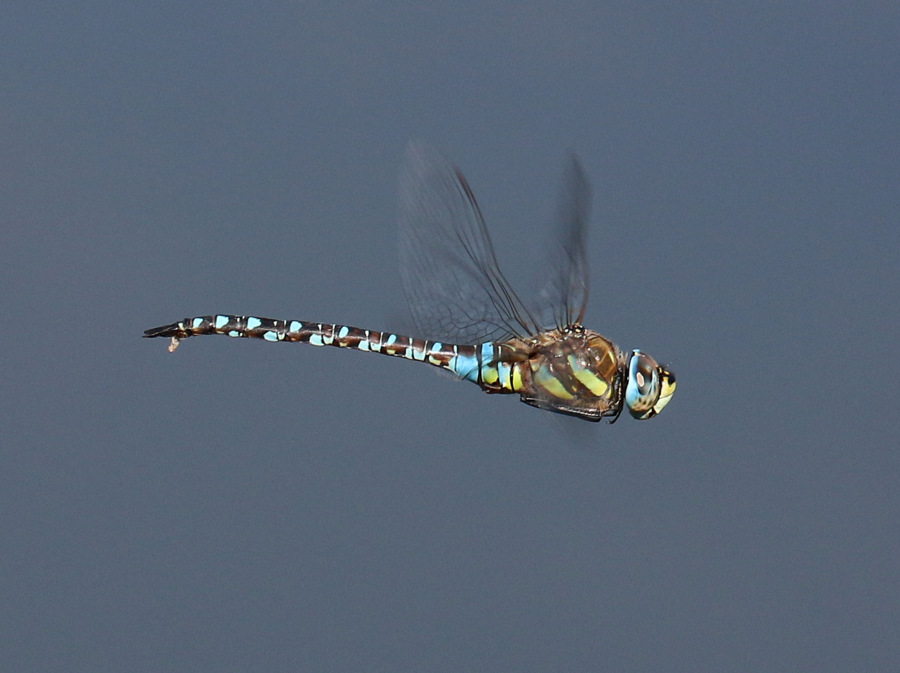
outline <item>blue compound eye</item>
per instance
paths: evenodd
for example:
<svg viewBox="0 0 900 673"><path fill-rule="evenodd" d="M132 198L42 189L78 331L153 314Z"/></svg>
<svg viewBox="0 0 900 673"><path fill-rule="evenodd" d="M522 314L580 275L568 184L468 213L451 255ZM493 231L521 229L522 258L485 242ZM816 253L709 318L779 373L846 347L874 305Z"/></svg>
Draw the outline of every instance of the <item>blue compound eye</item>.
<svg viewBox="0 0 900 673"><path fill-rule="evenodd" d="M658 410L654 408L660 397L660 384L659 373L661 369L651 357L635 349L632 354L629 363L629 373L625 396L625 401L631 415L635 418L641 420L650 418L656 414Z"/></svg>
<svg viewBox="0 0 900 673"><path fill-rule="evenodd" d="M654 359L638 350L634 350L629 361L628 381L626 386L625 401L631 415L638 420L643 420L651 418L660 412L669 402L676 386L674 374L657 364Z"/></svg>
<svg viewBox="0 0 900 673"><path fill-rule="evenodd" d="M635 376L637 385L641 395L648 395L654 388L655 381L654 377L655 373L655 363L646 355L640 354L636 359L636 369Z"/></svg>

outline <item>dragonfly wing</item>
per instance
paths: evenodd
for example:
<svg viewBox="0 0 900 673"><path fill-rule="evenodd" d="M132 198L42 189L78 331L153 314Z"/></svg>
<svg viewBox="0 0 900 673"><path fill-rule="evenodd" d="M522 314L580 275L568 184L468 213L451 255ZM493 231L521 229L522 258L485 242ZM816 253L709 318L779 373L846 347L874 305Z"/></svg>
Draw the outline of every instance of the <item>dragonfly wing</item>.
<svg viewBox="0 0 900 673"><path fill-rule="evenodd" d="M422 337L468 343L502 340L515 336L522 337L540 332L540 326L500 271L494 248L481 213L471 189L461 172L435 151L421 144L411 143L407 150L400 180L400 271L409 306Z"/></svg>
<svg viewBox="0 0 900 673"><path fill-rule="evenodd" d="M551 246L550 268L552 274L541 291L539 303L543 310L539 316L547 325L550 320L559 328L581 323L587 302L589 289L589 267L586 256L586 235L591 203L591 189L579 160L571 153L566 160L562 186L557 198L555 217L555 229Z"/></svg>

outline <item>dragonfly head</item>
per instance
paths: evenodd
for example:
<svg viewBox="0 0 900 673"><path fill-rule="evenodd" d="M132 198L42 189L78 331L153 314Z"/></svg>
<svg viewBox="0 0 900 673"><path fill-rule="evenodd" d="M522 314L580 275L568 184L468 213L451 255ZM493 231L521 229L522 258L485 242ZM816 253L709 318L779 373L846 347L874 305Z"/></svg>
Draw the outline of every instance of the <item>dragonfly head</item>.
<svg viewBox="0 0 900 673"><path fill-rule="evenodd" d="M625 401L630 413L635 419L642 420L651 418L658 414L669 402L676 388L675 375L659 364L652 358L638 350L633 350L629 362L628 380L625 393Z"/></svg>

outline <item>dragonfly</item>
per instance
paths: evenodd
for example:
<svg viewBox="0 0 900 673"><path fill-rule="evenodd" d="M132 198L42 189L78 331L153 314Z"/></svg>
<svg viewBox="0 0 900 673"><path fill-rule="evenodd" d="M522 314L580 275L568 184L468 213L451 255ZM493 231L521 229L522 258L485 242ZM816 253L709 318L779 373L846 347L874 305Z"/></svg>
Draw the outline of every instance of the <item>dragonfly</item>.
<svg viewBox="0 0 900 673"><path fill-rule="evenodd" d="M169 352L189 337L211 334L354 349L426 363L448 371L492 394L518 394L522 402L538 408L587 420L615 422L625 407L633 418L643 420L656 416L670 401L677 385L673 372L637 348L626 354L605 336L581 326L588 300L589 273L585 247L591 192L584 170L574 153L567 157L562 191L559 195L552 242L548 249L548 275L538 296L529 306L517 294L500 269L495 249L474 193L462 172L429 146L411 142L406 152L400 176L400 267L402 284L419 336L414 337L339 324L225 314L199 316L144 331L147 338L170 338Z"/></svg>

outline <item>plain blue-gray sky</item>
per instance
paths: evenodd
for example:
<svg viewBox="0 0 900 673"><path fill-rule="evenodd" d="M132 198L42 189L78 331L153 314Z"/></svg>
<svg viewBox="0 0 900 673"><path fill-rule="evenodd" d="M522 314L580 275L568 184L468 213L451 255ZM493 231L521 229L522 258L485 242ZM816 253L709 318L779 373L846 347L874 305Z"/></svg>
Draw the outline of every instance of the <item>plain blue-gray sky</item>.
<svg viewBox="0 0 900 673"><path fill-rule="evenodd" d="M12 3L0 27L0 250L3 328L0 481L0 668L5 671L896 671L900 665L900 462L897 436L900 222L900 12L896 3L487 3L142 3ZM188 341L173 355L141 330L197 314L231 312L392 328L404 307L396 260L397 176L405 145L411 137L433 144L462 167L478 197L509 277L525 285L542 272L542 250L566 150L578 152L595 193L588 249L593 281L586 326L673 364L680 387L658 419L596 426L558 418L407 362L346 351L208 337Z"/></svg>

